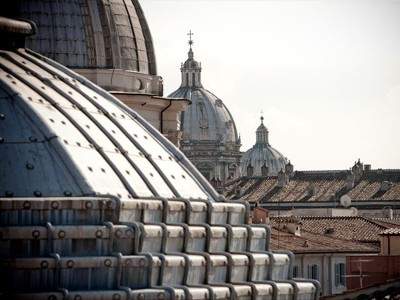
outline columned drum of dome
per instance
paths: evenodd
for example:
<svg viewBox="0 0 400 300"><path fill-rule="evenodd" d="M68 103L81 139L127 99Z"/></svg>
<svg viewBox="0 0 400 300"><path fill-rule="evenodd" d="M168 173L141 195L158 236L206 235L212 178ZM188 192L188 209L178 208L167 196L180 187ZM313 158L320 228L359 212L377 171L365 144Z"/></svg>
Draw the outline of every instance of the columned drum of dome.
<svg viewBox="0 0 400 300"><path fill-rule="evenodd" d="M188 99L192 102L182 114L182 118L181 127L182 133L181 149L189 159L214 186L219 186L230 180L234 179L240 176L240 163L241 155L240 150L241 142L237 132L236 126L232 116L222 100L202 86L201 75L202 68L200 63L194 59L192 47L193 42L191 38L192 33L190 32L188 59L181 66L181 72L182 78L180 88L169 95L169 97L182 98Z"/></svg>
<svg viewBox="0 0 400 300"><path fill-rule="evenodd" d="M287 158L282 155L279 151L272 147L269 143L269 132L267 128L263 123L264 119L263 117L260 117L261 123L257 129L256 134L256 141L255 145L244 153L242 161L242 175L251 177L252 176L277 176L280 171L285 172L287 163L288 163Z"/></svg>

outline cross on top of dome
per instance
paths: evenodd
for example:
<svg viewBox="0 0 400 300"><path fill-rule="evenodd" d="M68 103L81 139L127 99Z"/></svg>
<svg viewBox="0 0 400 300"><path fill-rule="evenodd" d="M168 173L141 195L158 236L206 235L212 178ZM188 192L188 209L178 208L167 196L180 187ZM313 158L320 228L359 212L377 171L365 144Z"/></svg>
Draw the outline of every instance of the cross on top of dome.
<svg viewBox="0 0 400 300"><path fill-rule="evenodd" d="M192 35L193 35L195 34L191 32L191 29L187 35L189 35L189 39L188 44L190 45L190 49L191 47L194 42L192 39Z"/></svg>

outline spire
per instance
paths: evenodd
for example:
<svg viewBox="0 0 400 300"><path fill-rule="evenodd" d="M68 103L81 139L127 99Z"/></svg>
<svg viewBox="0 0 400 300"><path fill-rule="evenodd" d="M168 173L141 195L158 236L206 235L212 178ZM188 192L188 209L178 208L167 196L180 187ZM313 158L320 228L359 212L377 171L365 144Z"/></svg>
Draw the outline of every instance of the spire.
<svg viewBox="0 0 400 300"><path fill-rule="evenodd" d="M188 54L188 58L191 59L193 59L194 55L193 56L192 46L194 42L192 39L192 35L193 35L195 34L191 32L191 29L187 35L189 35L189 39L188 43L190 47Z"/></svg>
<svg viewBox="0 0 400 300"><path fill-rule="evenodd" d="M268 136L269 133L268 130L263 123L264 119L264 118L262 115L263 112L261 110L261 118L260 116L261 123L257 129L256 134L256 144L263 145L269 145Z"/></svg>
<svg viewBox="0 0 400 300"><path fill-rule="evenodd" d="M182 64L181 69L181 74L182 80L181 87L202 87L201 80L201 64L194 60L194 56L192 48L194 42L191 37L195 34L190 30L188 34L189 38L188 44L190 46L188 54L188 59Z"/></svg>

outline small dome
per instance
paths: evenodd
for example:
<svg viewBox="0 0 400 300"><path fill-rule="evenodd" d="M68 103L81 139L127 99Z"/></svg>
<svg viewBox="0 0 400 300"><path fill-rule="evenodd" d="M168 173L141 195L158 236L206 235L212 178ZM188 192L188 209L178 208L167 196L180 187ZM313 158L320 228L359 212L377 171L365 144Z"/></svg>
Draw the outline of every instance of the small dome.
<svg viewBox="0 0 400 300"><path fill-rule="evenodd" d="M242 161L242 176L262 176L262 169L264 166L268 167L268 176L276 176L281 170L285 170L285 168L288 163L287 159L277 150L272 147L269 143L269 133L267 127L263 124L264 118L260 117L261 123L257 129L256 134L256 143L251 149L247 150L243 156ZM250 164L253 166L253 170L252 175L248 175L247 168Z"/></svg>

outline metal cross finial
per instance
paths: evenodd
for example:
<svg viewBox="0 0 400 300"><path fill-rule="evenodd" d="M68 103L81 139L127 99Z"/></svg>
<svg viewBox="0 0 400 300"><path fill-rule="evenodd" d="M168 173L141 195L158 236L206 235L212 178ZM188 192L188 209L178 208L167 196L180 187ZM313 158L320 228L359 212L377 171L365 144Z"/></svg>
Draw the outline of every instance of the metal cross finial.
<svg viewBox="0 0 400 300"><path fill-rule="evenodd" d="M260 120L261 118L261 122L262 124L264 119L263 115L263 112L261 109L261 115Z"/></svg>
<svg viewBox="0 0 400 300"><path fill-rule="evenodd" d="M194 43L192 39L192 35L193 35L195 34L191 32L191 29L187 35L189 35L189 42L188 43L190 46L190 48L193 43Z"/></svg>

